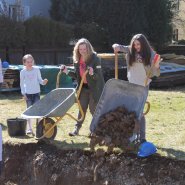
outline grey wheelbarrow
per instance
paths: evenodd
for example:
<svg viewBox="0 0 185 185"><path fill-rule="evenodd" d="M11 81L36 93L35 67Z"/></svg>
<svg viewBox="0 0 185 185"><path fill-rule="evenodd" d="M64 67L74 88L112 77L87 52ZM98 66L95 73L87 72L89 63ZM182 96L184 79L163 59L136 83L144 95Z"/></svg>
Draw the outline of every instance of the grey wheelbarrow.
<svg viewBox="0 0 185 185"><path fill-rule="evenodd" d="M138 120L144 115L142 114L146 115L149 112L150 108L150 103L146 101L148 94L145 87L138 85L127 82L129 81L119 80L118 77L118 57L116 52L115 57L115 79L111 79L107 81L104 87L102 94L98 103L94 114L91 122L90 127L91 134L95 133L95 131L99 123L99 120L101 116L119 107L124 107L130 112L135 112L136 116ZM145 113L143 113L144 109L146 103L147 107Z"/></svg>
<svg viewBox="0 0 185 185"><path fill-rule="evenodd" d="M24 113L23 111L22 117L27 118L35 118L41 120L37 123L36 132L36 139L54 139L57 133L57 125L62 119L66 115L76 121L80 121L84 119L84 113L81 106L79 99L83 83L85 77L88 72L88 69L84 74L81 81L80 85L77 92L75 88L59 88L59 83L62 72L60 71L57 76L56 89L53 90L45 96L40 100L27 109ZM71 114L67 112L76 102L78 105L79 110L81 114L81 118L79 119L76 118Z"/></svg>

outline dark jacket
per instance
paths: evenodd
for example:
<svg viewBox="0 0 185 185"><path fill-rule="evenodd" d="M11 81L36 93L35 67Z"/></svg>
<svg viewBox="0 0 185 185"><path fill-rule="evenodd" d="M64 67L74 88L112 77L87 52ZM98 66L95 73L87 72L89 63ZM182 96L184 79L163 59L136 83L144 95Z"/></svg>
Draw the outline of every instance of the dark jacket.
<svg viewBox="0 0 185 185"><path fill-rule="evenodd" d="M105 84L101 67L101 62L99 57L94 53L90 59L86 63L86 69L88 69L88 67L92 67L94 71L94 73L91 77L88 72L86 77L88 85L88 86L91 92L92 92L93 98L96 103L98 102L102 92L104 85ZM79 62L74 62L74 72L69 72L69 74L67 74L73 78L77 79L78 85L80 84L81 80L80 73Z"/></svg>

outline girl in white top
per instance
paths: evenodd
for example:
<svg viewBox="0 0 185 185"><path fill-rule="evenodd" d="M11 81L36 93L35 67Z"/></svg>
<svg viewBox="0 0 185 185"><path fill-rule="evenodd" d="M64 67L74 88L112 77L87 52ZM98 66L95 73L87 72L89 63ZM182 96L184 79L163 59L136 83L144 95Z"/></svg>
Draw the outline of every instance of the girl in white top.
<svg viewBox="0 0 185 185"><path fill-rule="evenodd" d="M23 64L25 67L20 73L20 82L21 92L27 104L27 108L31 106L40 99L40 84L42 85L46 85L48 81L49 80L45 79L43 80L41 76L40 69L34 66L34 58L29 54L28 54L23 57ZM31 134L34 135L33 132L31 124L31 119L28 120L27 129L27 134Z"/></svg>
<svg viewBox="0 0 185 185"><path fill-rule="evenodd" d="M142 34L138 34L133 37L129 46L126 46L117 44L113 44L114 53L115 52L122 52L126 53L127 74L128 80L131 84L132 83L146 87L146 91L148 92L150 81L151 83L151 78L154 76L159 76L160 74L160 66L159 68L160 56L154 64L154 58L156 53L154 52L145 36ZM142 142L146 141L145 130L146 132L145 123L145 117L143 116L140 121L140 129L139 133L141 142Z"/></svg>

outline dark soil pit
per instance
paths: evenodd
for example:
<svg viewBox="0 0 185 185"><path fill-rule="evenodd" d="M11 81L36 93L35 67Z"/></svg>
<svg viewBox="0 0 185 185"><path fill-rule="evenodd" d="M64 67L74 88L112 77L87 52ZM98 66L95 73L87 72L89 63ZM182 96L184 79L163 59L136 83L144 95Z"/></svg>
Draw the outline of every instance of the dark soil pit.
<svg viewBox="0 0 185 185"><path fill-rule="evenodd" d="M4 166L3 173L0 180L0 185L74 185L124 185L137 185L141 184L160 185L185 185L185 161L178 161L155 155L148 158L141 159L136 157L134 154L116 153L102 155L100 150L99 156L92 152L79 150L62 150L47 144L36 144L26 144L18 145L4 144Z"/></svg>
<svg viewBox="0 0 185 185"><path fill-rule="evenodd" d="M139 125L134 112L128 112L126 108L122 107L118 107L118 108L105 114L101 116L98 124L96 129L92 135L91 134L90 147L93 152L96 145L103 146L107 146L108 148L108 152L112 152L113 148L116 147L122 148L124 151L133 150L137 149L138 145L130 145L129 139L133 134L133 132L136 132L138 128L138 124Z"/></svg>

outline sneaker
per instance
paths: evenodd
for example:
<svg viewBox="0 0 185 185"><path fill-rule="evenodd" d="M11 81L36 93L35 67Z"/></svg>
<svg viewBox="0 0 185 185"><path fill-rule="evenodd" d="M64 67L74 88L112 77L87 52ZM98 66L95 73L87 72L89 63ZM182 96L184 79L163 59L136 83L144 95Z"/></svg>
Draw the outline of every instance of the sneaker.
<svg viewBox="0 0 185 185"><path fill-rule="evenodd" d="M130 143L135 143L136 142L138 138L136 133L132 133L134 134L129 138Z"/></svg>
<svg viewBox="0 0 185 185"><path fill-rule="evenodd" d="M26 135L30 135L31 133L32 136L36 136L35 135L32 129L30 129L26 131Z"/></svg>
<svg viewBox="0 0 185 185"><path fill-rule="evenodd" d="M75 136L79 134L79 128L75 128L72 133L71 131L69 134L69 136Z"/></svg>
<svg viewBox="0 0 185 185"><path fill-rule="evenodd" d="M32 132L31 128L30 130L29 128L26 132L27 135L31 134Z"/></svg>

